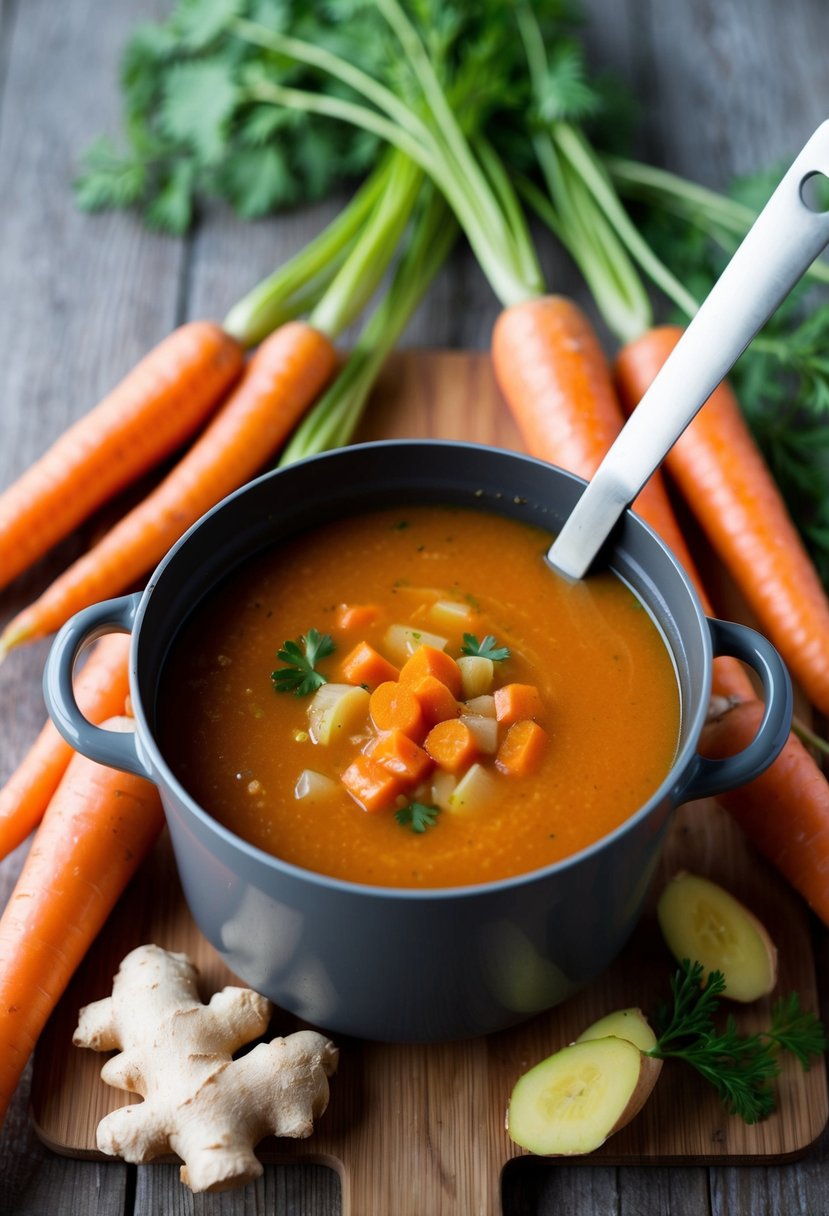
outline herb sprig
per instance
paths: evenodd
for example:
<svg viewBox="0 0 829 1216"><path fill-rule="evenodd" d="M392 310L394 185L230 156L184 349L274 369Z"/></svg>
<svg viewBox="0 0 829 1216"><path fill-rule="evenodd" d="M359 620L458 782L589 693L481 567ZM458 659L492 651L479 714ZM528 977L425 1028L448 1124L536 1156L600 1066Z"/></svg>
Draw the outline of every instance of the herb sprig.
<svg viewBox="0 0 829 1216"><path fill-rule="evenodd" d="M330 634L321 634L312 627L299 641L287 640L277 652L277 658L286 665L272 672L271 677L275 691L280 692L292 692L298 696L310 695L329 680L326 675L316 670L316 664L322 659L331 655L336 648Z"/></svg>
<svg viewBox="0 0 829 1216"><path fill-rule="evenodd" d="M508 647L499 645L493 635L487 633L480 642L475 634L464 633L461 650L464 655L484 657L496 662L506 661L510 656L510 651Z"/></svg>
<svg viewBox="0 0 829 1216"><path fill-rule="evenodd" d="M727 1111L752 1124L774 1112L776 1104L773 1082L780 1070L778 1051L782 1049L790 1051L805 1069L827 1049L824 1027L815 1015L802 1010L796 992L777 1002L772 1011L771 1025L767 1031L751 1034L740 1034L733 1015L729 1015L722 1029L717 1029L714 1019L726 982L720 971L711 972L703 984L705 973L702 963L684 960L671 982L671 999L660 1007L654 1019L658 1044L647 1053L658 1058L683 1060L714 1086Z"/></svg>
<svg viewBox="0 0 829 1216"><path fill-rule="evenodd" d="M413 832L421 834L436 823L439 812L439 807L424 804L417 802L413 802L408 805L396 811L395 816L397 823L404 827L409 827Z"/></svg>

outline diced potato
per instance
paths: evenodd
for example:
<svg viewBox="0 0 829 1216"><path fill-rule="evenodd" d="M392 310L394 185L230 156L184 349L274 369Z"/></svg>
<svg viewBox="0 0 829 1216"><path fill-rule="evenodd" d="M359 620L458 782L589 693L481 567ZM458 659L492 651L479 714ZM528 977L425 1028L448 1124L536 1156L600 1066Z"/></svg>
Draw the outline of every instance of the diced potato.
<svg viewBox="0 0 829 1216"><path fill-rule="evenodd" d="M469 605L461 601L439 600L430 607L428 615L430 620L437 628L445 630L451 633L465 629L469 630L473 622L473 612Z"/></svg>
<svg viewBox="0 0 829 1216"><path fill-rule="evenodd" d="M306 769L301 772L294 789L294 797L299 800L307 798L313 800L326 799L338 793L340 786L335 780L313 770Z"/></svg>
<svg viewBox="0 0 829 1216"><path fill-rule="evenodd" d="M431 801L443 810L451 809L450 802L451 797L457 785L457 779L454 774L444 770L437 769L432 776L431 783Z"/></svg>
<svg viewBox="0 0 829 1216"><path fill-rule="evenodd" d="M326 745L339 735L352 733L364 727L369 705L369 692L362 687L348 684L325 683L316 691L308 708L309 730L313 742Z"/></svg>
<svg viewBox="0 0 829 1216"><path fill-rule="evenodd" d="M479 753L494 755L498 749L498 724L495 718L482 715L461 713L460 719L470 730L475 740Z"/></svg>
<svg viewBox="0 0 829 1216"><path fill-rule="evenodd" d="M494 696L490 694L482 695L466 699L466 709L469 713L492 718L496 718L496 712Z"/></svg>
<svg viewBox="0 0 829 1216"><path fill-rule="evenodd" d="M398 667L402 667L403 663L421 646L428 645L439 650L444 650L447 644L448 638L427 631L399 624L390 625L384 636L382 649L385 656Z"/></svg>
<svg viewBox="0 0 829 1216"><path fill-rule="evenodd" d="M476 655L463 655L457 661L461 671L462 689L462 695L464 699L475 698L488 694L491 687L494 674L494 661L488 658Z"/></svg>
<svg viewBox="0 0 829 1216"><path fill-rule="evenodd" d="M486 806L493 798L497 789L495 778L481 765L474 762L459 781L448 801L448 810L460 813L475 812Z"/></svg>

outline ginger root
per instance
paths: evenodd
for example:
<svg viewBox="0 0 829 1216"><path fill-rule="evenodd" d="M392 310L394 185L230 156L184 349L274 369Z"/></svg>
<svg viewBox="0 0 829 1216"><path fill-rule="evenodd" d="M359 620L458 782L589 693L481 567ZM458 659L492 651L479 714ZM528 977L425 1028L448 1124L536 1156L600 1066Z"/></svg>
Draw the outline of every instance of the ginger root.
<svg viewBox="0 0 829 1216"><path fill-rule="evenodd" d="M329 1094L328 1078L337 1068L338 1049L323 1036L308 1029L261 1044L234 1061L232 1053L266 1031L271 1013L270 1001L249 989L227 987L203 1005L196 990L197 970L186 956L146 944L126 955L114 980L112 995L82 1008L73 1044L101 1051L121 1049L101 1070L106 1084L142 1095L145 1101L115 1110L101 1121L96 1132L99 1150L139 1164L171 1151L182 1159L181 1180L195 1192L216 1191L247 1183L263 1173L253 1148L264 1136L307 1137L313 1132L313 1120L325 1111Z"/></svg>

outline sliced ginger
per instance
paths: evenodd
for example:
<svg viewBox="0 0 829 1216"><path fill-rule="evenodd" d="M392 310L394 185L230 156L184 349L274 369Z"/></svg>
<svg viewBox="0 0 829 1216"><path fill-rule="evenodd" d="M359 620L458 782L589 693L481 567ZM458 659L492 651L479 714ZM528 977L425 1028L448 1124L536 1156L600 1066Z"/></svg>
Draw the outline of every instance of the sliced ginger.
<svg viewBox="0 0 829 1216"><path fill-rule="evenodd" d="M724 995L738 1002L749 1002L769 993L774 988L777 977L777 950L764 926L741 902L721 887L708 879L682 871L666 885L658 901L657 916L666 944L679 962L685 959L701 962L706 973L719 970L725 978Z"/></svg>
<svg viewBox="0 0 829 1216"><path fill-rule="evenodd" d="M232 1053L266 1031L271 1013L270 1001L249 989L227 987L203 1005L196 990L197 970L185 956L147 944L126 955L114 980L112 995L82 1008L73 1043L100 1051L121 1050L103 1066L101 1078L112 1086L142 1095L145 1101L111 1112L97 1126L98 1149L139 1164L171 1151L182 1159L181 1178L194 1192L217 1191L247 1183L263 1173L253 1148L264 1136L309 1137L314 1121L326 1109L329 1094L328 1079L336 1069L338 1054L333 1044L320 1034L307 1029L260 1045L236 1060Z"/></svg>
<svg viewBox="0 0 829 1216"><path fill-rule="evenodd" d="M661 1062L644 1054L629 1040L613 1036L578 1041L545 1059L521 1077L513 1089L507 1112L506 1128L513 1141L534 1153L547 1156L566 1156L590 1153L602 1145L607 1138L624 1126L636 1115L650 1094L658 1078Z"/></svg>
<svg viewBox="0 0 829 1216"><path fill-rule="evenodd" d="M627 1040L644 1052L652 1050L657 1044L657 1038L642 1010L637 1007L615 1010L604 1016L585 1029L577 1038L577 1042L612 1036Z"/></svg>

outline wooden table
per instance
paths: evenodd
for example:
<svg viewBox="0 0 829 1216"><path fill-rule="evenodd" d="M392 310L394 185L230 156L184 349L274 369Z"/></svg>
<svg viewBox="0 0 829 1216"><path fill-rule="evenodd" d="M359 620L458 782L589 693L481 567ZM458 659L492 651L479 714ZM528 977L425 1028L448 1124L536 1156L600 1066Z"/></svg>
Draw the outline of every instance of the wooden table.
<svg viewBox="0 0 829 1216"><path fill-rule="evenodd" d="M69 421L79 415L175 324L190 316L221 316L231 303L321 226L335 205L323 205L247 226L219 208L209 211L191 237L181 241L149 233L130 215L83 216L74 211L69 186L79 153L99 131L117 131L116 61L127 32L138 19L161 15L168 7L159 0L71 0L0 0L0 360L0 487L9 483ZM735 0L715 6L704 0L655 5L642 0L589 0L586 36L594 64L620 72L642 103L639 150L644 157L713 185L792 155L829 110L825 63L829 16L820 0ZM825 1136L800 1162L771 1166L654 1167L548 1164L505 1173L503 1204L509 1216L568 1211L582 1216L723 1213L751 1216L829 1213L829 1136ZM42 1147L29 1126L27 1075L0 1134L0 1211L6 1216L67 1213L268 1212L333 1216L339 1209L338 1179L322 1166L268 1166L262 1183L235 1196L189 1198L171 1165L137 1168L59 1158ZM486 348L497 305L469 255L462 249L454 255L404 337L409 347ZM45 716L38 681L47 647L39 645L9 659L0 670L0 780L6 779ZM87 533L76 536L0 596L0 620L5 621L89 541ZM550 285L587 302L576 273L551 242L539 236L545 272ZM5 899L25 852L26 845L0 865L0 899ZM826 973L828 934L813 926L818 967ZM823 984L823 1014L829 1016L829 985Z"/></svg>

